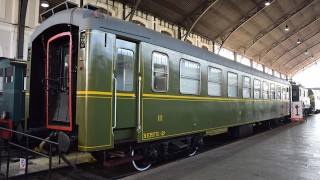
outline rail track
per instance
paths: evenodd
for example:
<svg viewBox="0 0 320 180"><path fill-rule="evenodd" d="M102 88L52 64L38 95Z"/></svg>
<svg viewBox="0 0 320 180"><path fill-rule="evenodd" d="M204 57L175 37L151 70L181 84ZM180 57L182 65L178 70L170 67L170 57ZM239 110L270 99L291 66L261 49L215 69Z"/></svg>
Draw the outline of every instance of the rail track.
<svg viewBox="0 0 320 180"><path fill-rule="evenodd" d="M77 170L75 170L70 167L63 167L53 168L51 173L51 179L69 179L73 180L92 179L118 179L139 173L132 167L131 163L117 166L116 167L108 168L104 166L100 163L82 163L77 165ZM210 136L203 137L204 144L198 150L197 154L203 153L228 144L247 138L235 138L231 136L226 133L218 135ZM188 152L181 152L174 155L168 157L157 162L152 165L152 168L154 168L165 165L184 158L188 157ZM47 170L43 171L40 171L27 174L27 179L33 179L37 180L48 179L48 171ZM274 124L270 126L260 126L254 127L254 133L250 136L253 136L267 131L271 131L278 126ZM16 176L12 176L8 179L26 179L26 175L17 175ZM19 151L15 150L14 153L15 157L12 159L17 159L19 155ZM281 124L282 128L287 128L287 126ZM2 159L2 163L5 163L5 159ZM3 173L0 179L4 178ZM30 162L32 163L33 158ZM35 159L38 157L34 157ZM4 158L5 156L1 157Z"/></svg>

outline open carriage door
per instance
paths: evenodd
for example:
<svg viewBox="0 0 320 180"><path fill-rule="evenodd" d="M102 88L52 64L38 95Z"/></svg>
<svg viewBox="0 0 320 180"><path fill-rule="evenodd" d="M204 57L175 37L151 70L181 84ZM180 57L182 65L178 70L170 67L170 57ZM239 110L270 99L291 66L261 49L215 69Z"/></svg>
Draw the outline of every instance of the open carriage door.
<svg viewBox="0 0 320 180"><path fill-rule="evenodd" d="M71 82L72 76L71 70L72 62L72 38L70 32L64 32L51 37L48 41L47 45L46 66L46 122L47 128L51 129L68 131L72 131L72 86Z"/></svg>
<svg viewBox="0 0 320 180"><path fill-rule="evenodd" d="M137 66L138 62L137 57L137 44L135 43L123 40L117 39L116 42L116 56L114 66L114 82L115 84L113 93L114 99L114 107L115 112L114 129L115 140L121 140L117 138L117 133L129 133L127 132L121 132L121 129L125 128L129 129L126 131L129 131L136 126L137 110L137 70L138 70ZM115 130L120 128L120 131Z"/></svg>

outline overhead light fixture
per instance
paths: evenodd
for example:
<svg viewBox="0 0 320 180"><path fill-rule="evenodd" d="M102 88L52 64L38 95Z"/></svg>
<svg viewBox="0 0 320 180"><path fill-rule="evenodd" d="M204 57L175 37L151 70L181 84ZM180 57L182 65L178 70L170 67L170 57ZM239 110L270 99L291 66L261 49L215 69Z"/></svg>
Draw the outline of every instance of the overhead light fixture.
<svg viewBox="0 0 320 180"><path fill-rule="evenodd" d="M305 54L308 54L308 50L307 51L306 49Z"/></svg>
<svg viewBox="0 0 320 180"><path fill-rule="evenodd" d="M314 59L314 55L313 56L312 54L311 59Z"/></svg>
<svg viewBox="0 0 320 180"><path fill-rule="evenodd" d="M45 8L49 7L49 3L46 1L42 1L41 4L41 6Z"/></svg>
<svg viewBox="0 0 320 180"><path fill-rule="evenodd" d="M287 26L286 24L285 31L289 31L289 29L288 24Z"/></svg>
<svg viewBox="0 0 320 180"><path fill-rule="evenodd" d="M270 1L271 0L266 0L265 2L265 6L269 6L271 4Z"/></svg>
<svg viewBox="0 0 320 180"><path fill-rule="evenodd" d="M297 42L299 45L301 42L299 38Z"/></svg>

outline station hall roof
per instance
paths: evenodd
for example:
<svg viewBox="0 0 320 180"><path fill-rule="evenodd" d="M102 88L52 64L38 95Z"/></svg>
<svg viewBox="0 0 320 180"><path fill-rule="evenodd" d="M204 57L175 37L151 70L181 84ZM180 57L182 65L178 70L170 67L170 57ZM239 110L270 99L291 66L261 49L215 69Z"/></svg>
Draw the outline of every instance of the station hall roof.
<svg viewBox="0 0 320 180"><path fill-rule="evenodd" d="M186 30L186 33L181 35L182 40L191 32L202 36L221 45L226 48L266 66L290 77L301 70L315 63L320 57L320 0L116 0L132 7L132 11L139 10L152 15L176 25ZM267 1L269 5L264 5ZM60 0L50 0L53 1L62 1Z"/></svg>
<svg viewBox="0 0 320 180"><path fill-rule="evenodd" d="M269 5L265 6L266 0L119 0L121 2L155 16L177 25L189 31L200 35L219 44L228 49L232 50L253 60L290 77L299 71L308 66L315 63L320 57L320 0L269 0ZM286 27L290 30L285 31Z"/></svg>

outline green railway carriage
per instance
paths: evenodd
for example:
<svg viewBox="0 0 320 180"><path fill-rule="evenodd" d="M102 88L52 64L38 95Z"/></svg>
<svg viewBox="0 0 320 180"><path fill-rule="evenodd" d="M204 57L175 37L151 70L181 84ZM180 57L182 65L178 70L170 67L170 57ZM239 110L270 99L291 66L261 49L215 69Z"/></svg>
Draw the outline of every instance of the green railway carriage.
<svg viewBox="0 0 320 180"><path fill-rule="evenodd" d="M30 95L27 101L29 108L26 112L28 119L27 128L44 128L54 131L62 132L76 142L79 150L91 152L97 157L100 152L104 152L104 157L121 157L127 161L132 161L137 170L145 170L153 160L176 150L187 149L192 155L201 143L201 138L206 132L217 129L232 127L252 126L252 123L289 116L289 82L253 69L167 36L131 23L120 20L101 14L96 11L80 8L70 8L56 13L43 22L32 35L29 52L30 56L30 74L28 74L30 86L27 91ZM67 3L66 7L74 5Z"/></svg>

